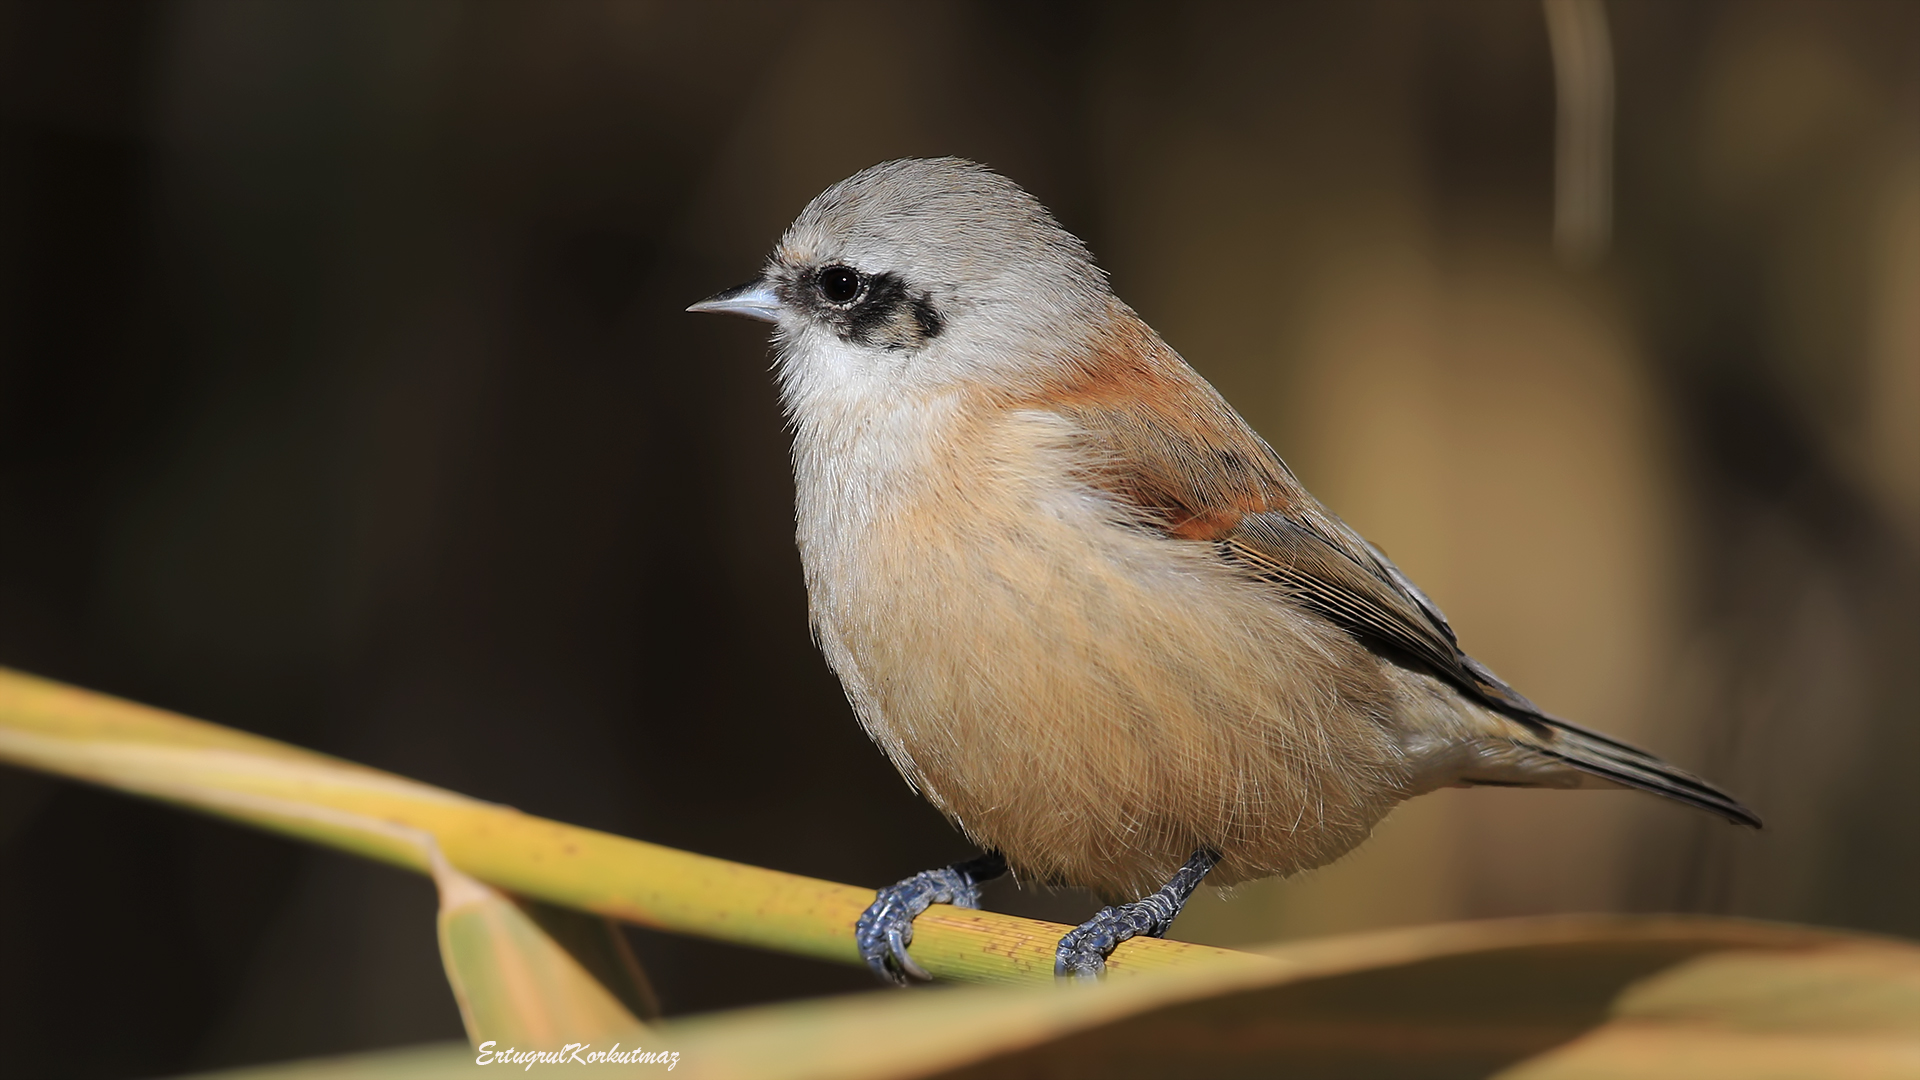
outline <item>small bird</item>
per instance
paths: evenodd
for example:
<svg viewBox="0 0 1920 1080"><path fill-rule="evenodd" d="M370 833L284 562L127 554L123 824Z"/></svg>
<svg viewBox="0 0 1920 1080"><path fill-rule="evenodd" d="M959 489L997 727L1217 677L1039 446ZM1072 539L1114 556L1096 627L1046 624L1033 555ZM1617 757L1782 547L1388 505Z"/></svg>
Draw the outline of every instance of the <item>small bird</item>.
<svg viewBox="0 0 1920 1080"><path fill-rule="evenodd" d="M1391 561L1312 497L1268 444L1113 291L1085 246L1019 185L975 162L944 157L883 162L829 187L800 212L756 280L692 305L688 311L733 313L774 323L778 385L793 428L797 531L815 636L866 731L910 783L986 853L882 889L855 929L862 956L888 982L928 977L909 955L913 919L933 902L978 907L980 883L1002 873L1089 888L1114 903L1060 941L1056 975L1098 979L1113 948L1134 935L1162 936L1203 877L1226 884L1320 867L1356 847L1397 802L1446 786L1625 787L1656 793L1756 828L1760 819L1726 793L1633 747L1544 713L1462 650L1442 611Z"/></svg>

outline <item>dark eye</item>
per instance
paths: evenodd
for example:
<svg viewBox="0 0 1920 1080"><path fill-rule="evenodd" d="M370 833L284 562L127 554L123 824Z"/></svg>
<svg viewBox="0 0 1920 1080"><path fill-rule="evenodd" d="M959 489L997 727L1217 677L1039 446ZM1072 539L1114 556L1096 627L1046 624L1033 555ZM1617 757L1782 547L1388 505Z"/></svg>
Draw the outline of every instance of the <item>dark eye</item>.
<svg viewBox="0 0 1920 1080"><path fill-rule="evenodd" d="M836 305L845 305L854 300L861 290L861 279L857 272L843 265L832 265L821 270L818 276L818 286L826 301Z"/></svg>

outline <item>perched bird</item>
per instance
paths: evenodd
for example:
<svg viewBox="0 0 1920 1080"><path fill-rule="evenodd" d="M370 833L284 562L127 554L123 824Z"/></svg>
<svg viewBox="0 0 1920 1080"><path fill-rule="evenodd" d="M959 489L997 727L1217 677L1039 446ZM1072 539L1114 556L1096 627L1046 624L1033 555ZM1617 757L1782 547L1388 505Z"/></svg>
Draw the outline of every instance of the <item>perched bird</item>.
<svg viewBox="0 0 1920 1080"><path fill-rule="evenodd" d="M988 853L884 888L856 928L862 954L882 978L926 977L908 954L912 919L934 901L978 906L978 883L1010 868L1026 878L1085 886L1117 901L1060 942L1057 974L1096 978L1119 941L1164 932L1203 876L1224 884L1318 867L1355 848L1398 801L1445 786L1628 787L1660 794L1757 828L1756 815L1716 788L1637 749L1544 713L1463 651L1441 610L1378 550L1321 505L1224 399L1112 292L1086 247L1020 186L976 163L948 158L880 163L830 187L801 211L757 279L690 307L774 322L779 386L793 426L798 536L815 635L865 728L907 780Z"/></svg>

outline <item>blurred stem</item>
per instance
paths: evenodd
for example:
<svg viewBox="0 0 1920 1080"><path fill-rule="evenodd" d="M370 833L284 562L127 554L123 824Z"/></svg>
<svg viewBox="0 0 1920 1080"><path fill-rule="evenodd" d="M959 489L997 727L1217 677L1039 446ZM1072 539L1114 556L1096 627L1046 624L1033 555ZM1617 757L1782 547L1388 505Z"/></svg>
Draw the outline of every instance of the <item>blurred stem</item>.
<svg viewBox="0 0 1920 1080"><path fill-rule="evenodd" d="M860 963L853 939L854 921L875 896L871 890L740 864L551 821L276 741L0 668L0 760L169 802L426 873L433 870L415 832L429 834L451 865L481 881L530 898L658 929L847 963ZM1067 927L1005 915L935 906L916 921L915 960L937 977L976 982L1051 982L1054 947ZM1159 939L1134 939L1114 953L1108 969L1117 976L1249 954ZM369 830L369 818L393 828Z"/></svg>
<svg viewBox="0 0 1920 1080"><path fill-rule="evenodd" d="M1575 265L1591 265L1605 254L1611 236L1612 198L1612 154L1614 111L1614 66L1604 0L1543 0L1556 83L1556 147L1555 246L1562 258Z"/></svg>

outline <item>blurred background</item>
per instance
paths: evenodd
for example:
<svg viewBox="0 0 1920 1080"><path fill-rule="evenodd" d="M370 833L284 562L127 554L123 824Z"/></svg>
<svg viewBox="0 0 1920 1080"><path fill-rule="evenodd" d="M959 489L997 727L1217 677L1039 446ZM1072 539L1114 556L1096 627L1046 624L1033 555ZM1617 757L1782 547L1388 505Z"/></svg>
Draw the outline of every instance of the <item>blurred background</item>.
<svg viewBox="0 0 1920 1080"><path fill-rule="evenodd" d="M868 745L807 634L783 431L761 325L682 314L685 304L751 276L787 221L825 184L898 155L964 154L1024 183L1092 245L1124 296L1267 436L1325 502L1381 545L1445 607L1468 647L1546 708L1641 743L1743 795L1769 822L1759 835L1634 795L1449 790L1402 807L1361 852L1320 873L1197 899L1175 935L1227 944L1461 917L1590 910L1722 912L1920 935L1920 493L1920 4L1611 1L1614 87L1612 249L1584 263L1554 249L1556 68L1539 2L1270 4L185 2L127 3L0 3L0 663L186 712L576 823L809 875L876 886L970 851ZM118 1078L460 1036L438 963L426 880L122 797L0 768L0 1045L18 1075ZM670 1013L869 987L862 971L633 931ZM1090 897L997 887L990 906L1070 921L1091 913Z"/></svg>

